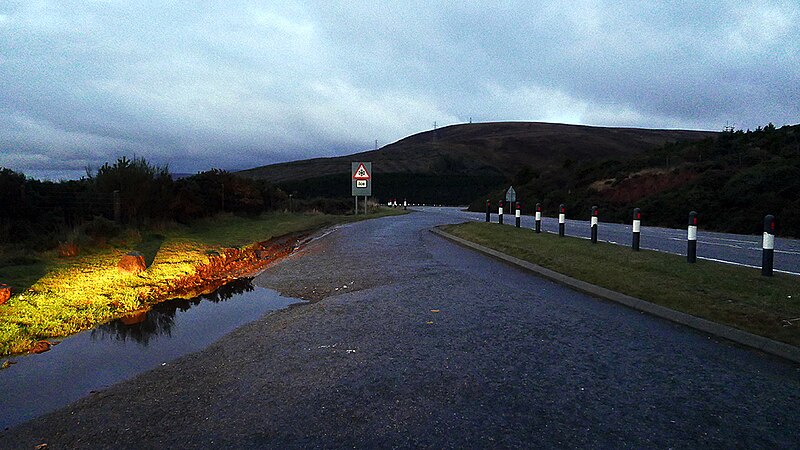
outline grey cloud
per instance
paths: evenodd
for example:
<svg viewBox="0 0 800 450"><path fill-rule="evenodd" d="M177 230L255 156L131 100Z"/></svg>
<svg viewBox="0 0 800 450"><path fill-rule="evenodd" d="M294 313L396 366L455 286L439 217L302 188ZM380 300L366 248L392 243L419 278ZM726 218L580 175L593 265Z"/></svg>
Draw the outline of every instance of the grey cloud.
<svg viewBox="0 0 800 450"><path fill-rule="evenodd" d="M431 126L469 120L546 120L597 125L719 129L728 122L750 129L767 122L796 124L800 106L800 73L796 70L800 46L800 7L794 2L606 2L582 0L565 7L561 2L305 2L135 2L33 1L5 3L0 13L0 164L19 169L98 164L132 152L184 172L216 167L240 168L293 159L341 154L371 148L375 138L382 145Z"/></svg>

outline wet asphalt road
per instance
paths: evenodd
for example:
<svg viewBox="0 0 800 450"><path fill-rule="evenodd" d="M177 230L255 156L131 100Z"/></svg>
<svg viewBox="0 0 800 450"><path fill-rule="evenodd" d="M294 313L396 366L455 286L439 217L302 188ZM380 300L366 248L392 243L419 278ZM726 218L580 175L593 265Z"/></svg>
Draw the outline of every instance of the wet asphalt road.
<svg viewBox="0 0 800 450"><path fill-rule="evenodd" d="M466 448L797 448L800 428L800 367L725 343L677 325L574 292L455 245L426 231L432 226L453 221L451 213L428 211L347 225L308 245L304 250L256 277L257 284L316 301L268 315L231 333L208 348L86 398L65 409L0 434L0 448L26 448L45 442L52 448L388 448L393 447Z"/></svg>
<svg viewBox="0 0 800 450"><path fill-rule="evenodd" d="M697 254L699 258L745 266L760 268L762 261L762 236L710 232L700 229L698 233ZM641 248L686 256L687 250L687 230L648 226L646 220L641 223ZM774 267L776 271L800 275L800 239L775 238ZM632 239L632 224L600 223L598 225L598 240L630 247ZM418 207L419 210L446 214L460 221L485 221L485 213L466 212L459 208L446 208ZM575 220L567 218L565 225L565 235L590 239L590 225L588 221ZM542 231L556 234L558 231L558 218L543 216L542 221ZM533 229L535 224L534 216L521 215L521 227ZM504 224L514 227L515 221L514 214L505 213ZM498 219L497 210L492 210L491 221L496 223Z"/></svg>

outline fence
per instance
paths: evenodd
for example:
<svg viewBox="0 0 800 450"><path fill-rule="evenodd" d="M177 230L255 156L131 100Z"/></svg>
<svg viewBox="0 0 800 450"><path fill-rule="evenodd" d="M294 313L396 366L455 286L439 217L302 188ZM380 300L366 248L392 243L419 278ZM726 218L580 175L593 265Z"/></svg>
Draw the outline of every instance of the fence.
<svg viewBox="0 0 800 450"><path fill-rule="evenodd" d="M776 218L772 215L766 215L764 219L762 242L762 255L761 272L763 276L773 276L774 267L774 246L776 227ZM692 210L688 215L687 236L687 262L691 264L696 262L697 256L697 239L698 213ZM642 214L640 208L634 208L631 218L631 249L639 252L641 241L641 230ZM590 242L595 245L598 241L598 230L600 211L597 206L593 206L591 210L590 223ZM567 213L565 205L561 204L558 209L558 237L564 237L567 219ZM534 229L535 233L541 233L541 217L542 211L541 204L536 203ZM520 228L521 204L517 201L515 214L516 218L515 227ZM491 201L487 198L485 220L488 224L491 220ZM498 223L503 225L503 201L500 200L498 210Z"/></svg>

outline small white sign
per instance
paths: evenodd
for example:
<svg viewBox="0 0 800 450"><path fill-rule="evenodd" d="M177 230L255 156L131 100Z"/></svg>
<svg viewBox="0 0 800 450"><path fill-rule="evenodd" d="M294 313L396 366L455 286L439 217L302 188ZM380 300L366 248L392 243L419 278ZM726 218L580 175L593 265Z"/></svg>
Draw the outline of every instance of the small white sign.
<svg viewBox="0 0 800 450"><path fill-rule="evenodd" d="M358 179L360 180L356 180L356 187L359 188L366 188L367 186L367 180L366 180Z"/></svg>

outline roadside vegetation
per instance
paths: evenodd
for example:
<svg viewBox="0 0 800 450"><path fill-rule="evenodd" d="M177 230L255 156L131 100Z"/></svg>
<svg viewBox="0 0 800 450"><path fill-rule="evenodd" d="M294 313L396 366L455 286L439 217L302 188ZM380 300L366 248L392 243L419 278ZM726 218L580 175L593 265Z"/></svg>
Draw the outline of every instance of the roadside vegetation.
<svg viewBox="0 0 800 450"><path fill-rule="evenodd" d="M377 176L381 180L373 186L373 194L380 199L396 199L400 205L404 200L418 204L465 205L472 199L502 184L504 177L496 172L479 175L472 175L448 166L438 167L434 173L381 173ZM350 173L343 173L293 181L287 181L276 184L284 191L295 193L295 197L303 198L308 197L314 198L325 197L343 199L350 199Z"/></svg>
<svg viewBox="0 0 800 450"><path fill-rule="evenodd" d="M38 341L72 334L132 313L163 299L158 294L182 279L194 275L198 267L208 264L212 256L220 254L231 248L243 249L254 243L295 232L307 232L333 224L402 213L402 211L384 208L367 215L328 215L316 213L266 213L257 217L239 217L229 214L198 221L191 226L176 224L171 227L143 235L136 230L127 229L101 246L84 247L78 257L61 258L56 249L39 253L34 256L7 256L0 264L0 279L9 283L16 294L5 304L0 306L0 356L28 351ZM138 274L128 274L117 270L117 262L132 249L141 252L149 268Z"/></svg>
<svg viewBox="0 0 800 450"><path fill-rule="evenodd" d="M87 170L87 176L79 180L55 182L32 179L8 169L0 168L0 245L22 246L35 250L48 250L62 244L81 244L80 239L101 239L116 232L115 225L137 228L156 227L171 223L191 224L198 220L224 213L231 213L241 216L257 216L263 212L280 211L312 211L330 214L344 214L352 209L352 199L333 200L321 198L293 199L284 191L262 180L249 179L227 171L214 169L183 178L173 179L167 167L154 166L141 158L130 159L123 157L112 164L105 164L97 170Z"/></svg>
<svg viewBox="0 0 800 450"><path fill-rule="evenodd" d="M525 213L533 211L536 203L541 203L545 215L555 215L559 204L565 203L569 217L588 221L592 206L599 206L601 221L614 222L630 222L633 207L640 208L645 223L655 226L686 227L688 212L697 210L701 228L717 231L750 234L760 234L765 214L774 214L778 220L778 235L800 237L800 142L800 125L777 127L769 124L765 127L745 131L728 129L716 136L702 140L669 143L626 159L614 158L576 160L568 157L557 167L521 167L516 176L486 195L474 199L470 205L471 211L485 211L485 200L490 197L494 209L510 184L514 186Z"/></svg>
<svg viewBox="0 0 800 450"><path fill-rule="evenodd" d="M777 273L772 277L762 277L759 270L699 260L694 264L688 264L684 257L650 251L633 252L630 248L601 242L594 245L583 239L567 237L562 238L548 233L536 234L529 230L495 224L473 222L443 227L448 233L575 278L647 301L800 347L800 278Z"/></svg>
<svg viewBox="0 0 800 450"><path fill-rule="evenodd" d="M347 214L352 208L351 200L293 199L281 190L261 181L246 179L224 171L214 170L174 181L167 169L153 166L142 159L121 158L113 165L105 165L82 180L53 183L30 179L7 169L0 169L0 282L11 286L12 296L0 309L0 356L28 351L40 341L75 333L146 308L164 297L183 280L207 273L216 257L255 248L254 244L291 233L308 232L330 225L403 212L386 208L374 209L368 216ZM137 274L120 271L117 265L121 258L134 250L144 258L147 269ZM115 196L119 199L117 212L114 205Z"/></svg>

